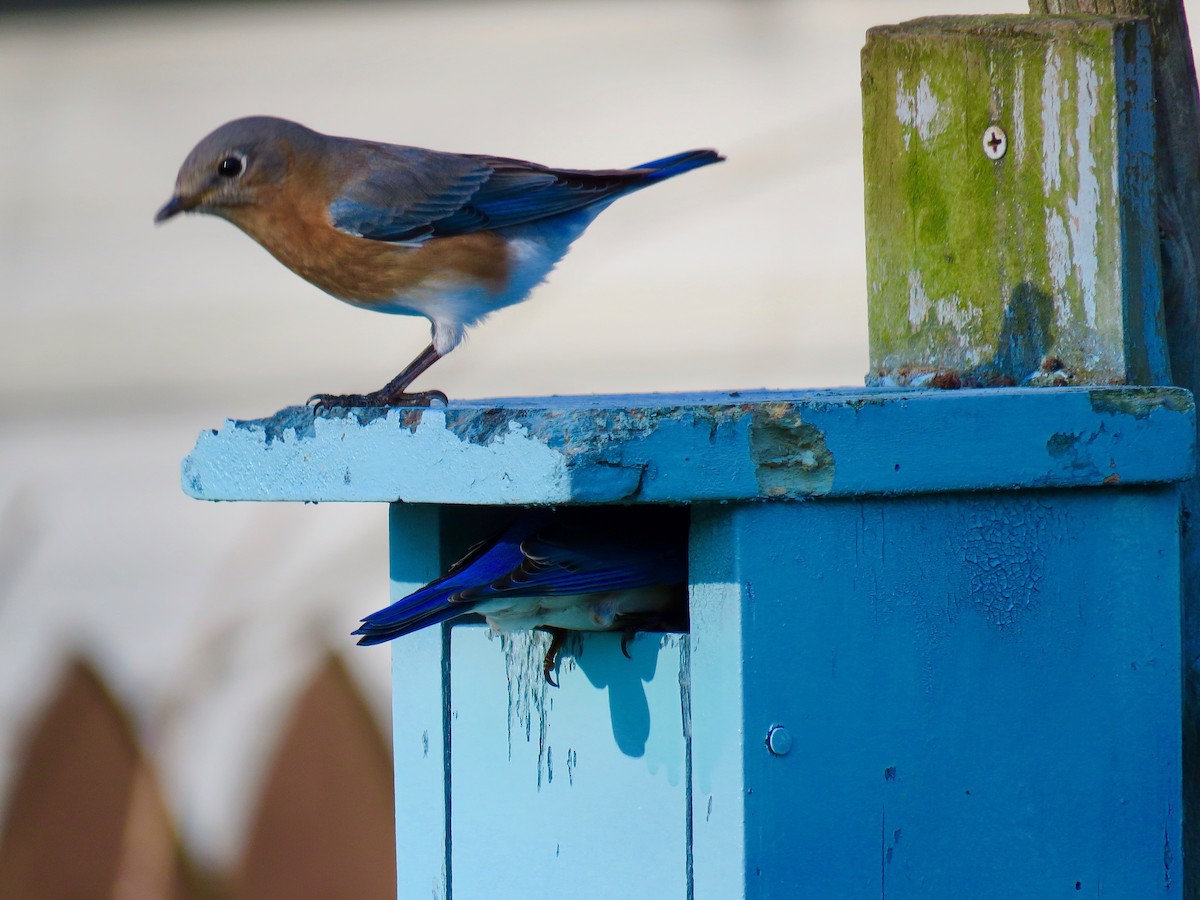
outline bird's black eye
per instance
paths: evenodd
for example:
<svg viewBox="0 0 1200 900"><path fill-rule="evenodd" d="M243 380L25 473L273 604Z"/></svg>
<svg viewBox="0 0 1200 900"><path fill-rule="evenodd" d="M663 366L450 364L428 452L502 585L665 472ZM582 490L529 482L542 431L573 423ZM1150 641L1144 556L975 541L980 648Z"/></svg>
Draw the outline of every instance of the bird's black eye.
<svg viewBox="0 0 1200 900"><path fill-rule="evenodd" d="M217 171L220 176L227 178L232 178L236 177L242 173L244 167L243 162L239 157L233 156L229 156L222 160L217 167Z"/></svg>

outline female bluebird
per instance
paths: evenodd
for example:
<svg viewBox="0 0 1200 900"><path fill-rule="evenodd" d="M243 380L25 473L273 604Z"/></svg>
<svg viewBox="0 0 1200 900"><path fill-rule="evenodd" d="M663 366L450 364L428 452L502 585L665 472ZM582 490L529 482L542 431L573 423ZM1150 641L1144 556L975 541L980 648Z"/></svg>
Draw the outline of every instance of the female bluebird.
<svg viewBox="0 0 1200 900"><path fill-rule="evenodd" d="M329 294L352 305L390 313L426 316L432 323L432 343L385 388L366 394L317 394L310 400L320 407L426 405L434 398L447 402L442 391L408 392L407 387L422 373L461 342L466 330L494 311L520 302L541 282L601 210L620 196L723 158L713 150L692 150L629 169L587 171L556 169L514 159L444 152L323 135L293 122L273 117L250 117L226 123L204 138L190 153L179 171L173 196L155 215L159 223L181 212L204 212L225 218L243 230L289 268Z"/></svg>
<svg viewBox="0 0 1200 900"><path fill-rule="evenodd" d="M377 644L444 621L482 616L493 629L507 631L537 627L554 635L543 662L543 676L552 686L557 655L568 631L623 631L627 637L637 630L687 631L687 513L681 509L641 507L631 510L619 508L532 510L523 513L498 535L472 549L442 577L361 621L359 644Z"/></svg>

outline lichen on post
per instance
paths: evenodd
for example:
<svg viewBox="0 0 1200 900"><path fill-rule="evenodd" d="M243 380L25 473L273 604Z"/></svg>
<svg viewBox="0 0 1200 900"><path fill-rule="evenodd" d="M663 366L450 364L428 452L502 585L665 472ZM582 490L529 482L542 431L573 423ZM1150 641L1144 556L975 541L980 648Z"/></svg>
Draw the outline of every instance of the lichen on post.
<svg viewBox="0 0 1200 900"><path fill-rule="evenodd" d="M998 16L929 18L870 30L863 53L864 152L871 365L869 383L964 385L1103 383L1161 384L1170 381L1163 326L1155 192L1154 120L1149 31L1144 22L1132 18Z"/></svg>

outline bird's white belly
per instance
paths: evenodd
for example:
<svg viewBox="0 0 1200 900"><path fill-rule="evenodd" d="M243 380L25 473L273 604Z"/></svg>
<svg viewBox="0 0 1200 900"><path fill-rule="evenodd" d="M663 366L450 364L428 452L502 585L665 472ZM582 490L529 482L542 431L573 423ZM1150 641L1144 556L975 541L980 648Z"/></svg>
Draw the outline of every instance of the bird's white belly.
<svg viewBox="0 0 1200 900"><path fill-rule="evenodd" d="M655 612L665 608L674 600L671 588L658 585L630 590L593 594L539 597L505 598L480 603L474 611L482 615L493 629L505 632L527 630L540 626L547 626L579 631L608 631L621 629L620 616Z"/></svg>
<svg viewBox="0 0 1200 900"><path fill-rule="evenodd" d="M435 348L444 356L461 342L467 329L479 323L492 312L523 301L536 286L542 282L566 253L571 243L576 240L607 203L574 213L502 230L508 257L508 277L501 290L494 290L451 272L436 273L388 301L356 304L391 314L424 316L432 322Z"/></svg>

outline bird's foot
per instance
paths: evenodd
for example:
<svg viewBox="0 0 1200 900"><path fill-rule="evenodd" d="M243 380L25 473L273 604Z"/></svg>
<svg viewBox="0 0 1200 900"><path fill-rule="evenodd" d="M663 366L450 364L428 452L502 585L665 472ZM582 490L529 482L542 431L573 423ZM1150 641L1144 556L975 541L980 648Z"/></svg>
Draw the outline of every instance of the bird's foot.
<svg viewBox="0 0 1200 900"><path fill-rule="evenodd" d="M622 634L620 646L621 652L629 660L633 659L628 650L628 644L637 637L638 632L633 629L625 629Z"/></svg>
<svg viewBox="0 0 1200 900"><path fill-rule="evenodd" d="M543 628L553 636L543 661L543 675L545 683L556 688L560 686L553 676L557 666L559 653L566 639L568 633L566 629L547 626Z"/></svg>
<svg viewBox="0 0 1200 900"><path fill-rule="evenodd" d="M448 399L445 393L437 390L418 392L396 392L376 391L365 394L316 394L308 399L307 405L316 410L326 411L339 407L345 408L384 407L431 407L436 399L443 406L448 406Z"/></svg>

